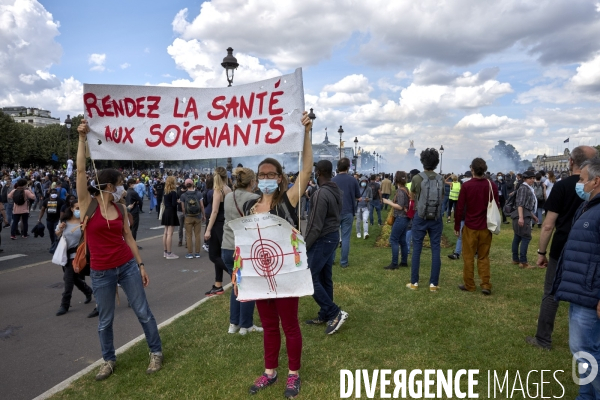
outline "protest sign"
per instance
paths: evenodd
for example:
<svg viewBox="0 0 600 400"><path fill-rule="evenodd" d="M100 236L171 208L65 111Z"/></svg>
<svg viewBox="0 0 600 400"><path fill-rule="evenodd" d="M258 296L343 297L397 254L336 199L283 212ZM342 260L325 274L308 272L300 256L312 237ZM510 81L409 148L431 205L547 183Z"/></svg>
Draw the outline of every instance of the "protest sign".
<svg viewBox="0 0 600 400"><path fill-rule="evenodd" d="M301 119L304 108L302 69L297 69L294 73L250 84L219 88L193 88L84 84L84 115L87 120L91 131L88 136L91 157L100 160L185 160L247 156L302 151L304 131Z"/></svg>
<svg viewBox="0 0 600 400"><path fill-rule="evenodd" d="M233 230L235 238L234 269L232 277L238 289L238 301L244 301L262 299L306 296L314 293L311 273L308 267L305 243L302 235L285 220L269 213L264 213L242 217L228 222L229 227Z"/></svg>

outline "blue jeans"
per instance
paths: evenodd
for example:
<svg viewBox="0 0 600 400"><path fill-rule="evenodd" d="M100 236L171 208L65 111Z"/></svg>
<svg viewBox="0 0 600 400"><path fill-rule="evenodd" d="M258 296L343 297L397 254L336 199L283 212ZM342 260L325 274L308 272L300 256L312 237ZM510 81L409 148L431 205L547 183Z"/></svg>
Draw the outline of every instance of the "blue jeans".
<svg viewBox="0 0 600 400"><path fill-rule="evenodd" d="M406 233L406 240L408 252L408 254L410 254L412 245L412 228L410 229L408 229Z"/></svg>
<svg viewBox="0 0 600 400"><path fill-rule="evenodd" d="M398 263L398 257L399 249L401 252L401 261L403 264L407 264L408 251L408 247L406 239L406 231L409 221L409 219L405 217L397 217L393 224L389 241L391 246L392 256L392 264L397 265Z"/></svg>
<svg viewBox="0 0 600 400"><path fill-rule="evenodd" d="M413 219L412 232L413 248L411 272L411 283L419 283L419 278L420 260L425 234L429 235L432 257L430 283L438 287L441 264L441 239L443 227L443 223L441 217L436 220L427 220L423 219L416 213Z"/></svg>
<svg viewBox="0 0 600 400"><path fill-rule="evenodd" d="M350 213L351 214L342 214L341 217L340 229L341 231L341 255L340 266L348 266L348 258L350 247L350 238L354 219L354 215ZM332 263L333 263L335 259L335 251L331 257Z"/></svg>
<svg viewBox="0 0 600 400"><path fill-rule="evenodd" d="M600 320L597 315L596 309L585 307L571 303L569 310L569 345L572 354L582 351L589 353L596 361L600 361ZM598 374L594 380L589 384L580 386L579 395L576 400L600 399L600 374ZM591 371L591 364L585 373L579 377L587 377ZM589 360L578 358L578 364L585 363L589 364Z"/></svg>
<svg viewBox="0 0 600 400"><path fill-rule="evenodd" d="M466 221L462 220L460 226L460 231L459 236L456 243L455 250L455 254L459 254L460 255L462 251L462 232L465 222Z"/></svg>
<svg viewBox="0 0 600 400"><path fill-rule="evenodd" d="M23 222L22 223L22 227L21 234L23 236L28 236L28 225L29 213L26 213L22 214L12 214L11 236L16 236L16 232L20 229L18 229L19 221Z"/></svg>
<svg viewBox="0 0 600 400"><path fill-rule="evenodd" d="M538 206L535 214L538 219L538 225L541 225L543 221L543 216L544 210L542 207Z"/></svg>
<svg viewBox="0 0 600 400"><path fill-rule="evenodd" d="M369 218L370 224L373 225L374 220L373 209L377 210L378 220L378 224L382 226L381 212L381 208L382 208L380 200L371 200L369 203L369 212L370 210Z"/></svg>
<svg viewBox="0 0 600 400"><path fill-rule="evenodd" d="M162 352L162 346L156 321L149 307L142 282L140 271L134 258L128 262L116 268L100 271L92 269L90 274L94 296L96 301L99 314L98 330L103 358L106 361L116 361L114 345L113 325L117 284L121 285L126 294L129 304L136 315L144 331L151 353Z"/></svg>
<svg viewBox="0 0 600 400"><path fill-rule="evenodd" d="M242 328L251 328L254 324L253 319L255 303L254 301L241 302L237 300L234 290L232 288L230 298L230 324L238 325ZM234 256L234 250L221 249L221 257L231 276L233 272Z"/></svg>
<svg viewBox="0 0 600 400"><path fill-rule="evenodd" d="M445 195L443 199L442 210L442 218L443 218L445 213L447 213L448 217L450 217L450 213L448 210L449 199L449 195Z"/></svg>
<svg viewBox="0 0 600 400"><path fill-rule="evenodd" d="M391 194L388 194L382 193L382 198L385 199L389 199L390 195ZM388 205L386 204L384 204L383 207L384 210L387 210L388 209Z"/></svg>
<svg viewBox="0 0 600 400"><path fill-rule="evenodd" d="M46 220L46 226L49 232L49 236L51 243L52 245L56 239L57 241L57 237L55 231L59 222L60 221L54 221L56 222Z"/></svg>
<svg viewBox="0 0 600 400"><path fill-rule="evenodd" d="M521 263L527 263L527 256L528 246L532 238L527 238L514 234L512 245L512 257L513 261L517 261ZM520 249L518 248L520 244Z"/></svg>
<svg viewBox="0 0 600 400"><path fill-rule="evenodd" d="M339 240L339 233L335 231L317 239L307 252L308 265L311 271L314 289L313 298L320 307L318 318L324 321L329 321L335 318L341 309L333 302L332 259L331 255L336 251Z"/></svg>
<svg viewBox="0 0 600 400"><path fill-rule="evenodd" d="M6 224L12 224L13 212L14 203L4 203L4 206L6 211L7 217L7 221L3 222Z"/></svg>

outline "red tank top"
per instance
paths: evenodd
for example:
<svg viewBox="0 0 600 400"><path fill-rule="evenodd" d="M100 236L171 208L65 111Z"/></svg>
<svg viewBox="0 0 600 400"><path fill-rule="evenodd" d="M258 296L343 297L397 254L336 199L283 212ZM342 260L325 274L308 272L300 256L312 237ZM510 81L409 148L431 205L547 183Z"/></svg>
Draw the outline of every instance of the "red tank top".
<svg viewBox="0 0 600 400"><path fill-rule="evenodd" d="M123 219L120 207L115 205L118 213L119 217L113 220L107 221L102 215L99 208L88 222L86 229L86 238L88 247L90 254L90 268L97 271L112 269L120 266L128 262L134 257L132 252L123 237Z"/></svg>

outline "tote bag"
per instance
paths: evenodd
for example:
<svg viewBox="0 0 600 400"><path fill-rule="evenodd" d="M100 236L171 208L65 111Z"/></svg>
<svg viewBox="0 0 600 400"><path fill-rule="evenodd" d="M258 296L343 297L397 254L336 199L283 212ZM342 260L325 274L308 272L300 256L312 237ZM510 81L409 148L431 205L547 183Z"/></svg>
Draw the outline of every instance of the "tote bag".
<svg viewBox="0 0 600 400"><path fill-rule="evenodd" d="M487 210L487 227L493 234L498 235L500 232L501 218L499 210L496 203L494 199L492 186L490 181L488 179L489 187L489 200Z"/></svg>
<svg viewBox="0 0 600 400"><path fill-rule="evenodd" d="M68 260L67 251L67 244L66 240L63 235L59 240L52 259L52 263L62 266L66 265Z"/></svg>

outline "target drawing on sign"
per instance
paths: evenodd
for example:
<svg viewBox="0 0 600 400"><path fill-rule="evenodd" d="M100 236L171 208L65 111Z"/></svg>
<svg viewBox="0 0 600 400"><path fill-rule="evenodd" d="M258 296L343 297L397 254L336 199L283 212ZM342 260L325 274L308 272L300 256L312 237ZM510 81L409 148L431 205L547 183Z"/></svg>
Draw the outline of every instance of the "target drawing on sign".
<svg viewBox="0 0 600 400"><path fill-rule="evenodd" d="M270 290L276 292L277 284L275 278L283 266L285 257L289 255L294 255L294 253L283 253L281 246L274 241L269 239L264 239L261 234L261 228L257 225L259 239L252 244L250 251L250 260L254 269L258 275L264 277L267 281Z"/></svg>

